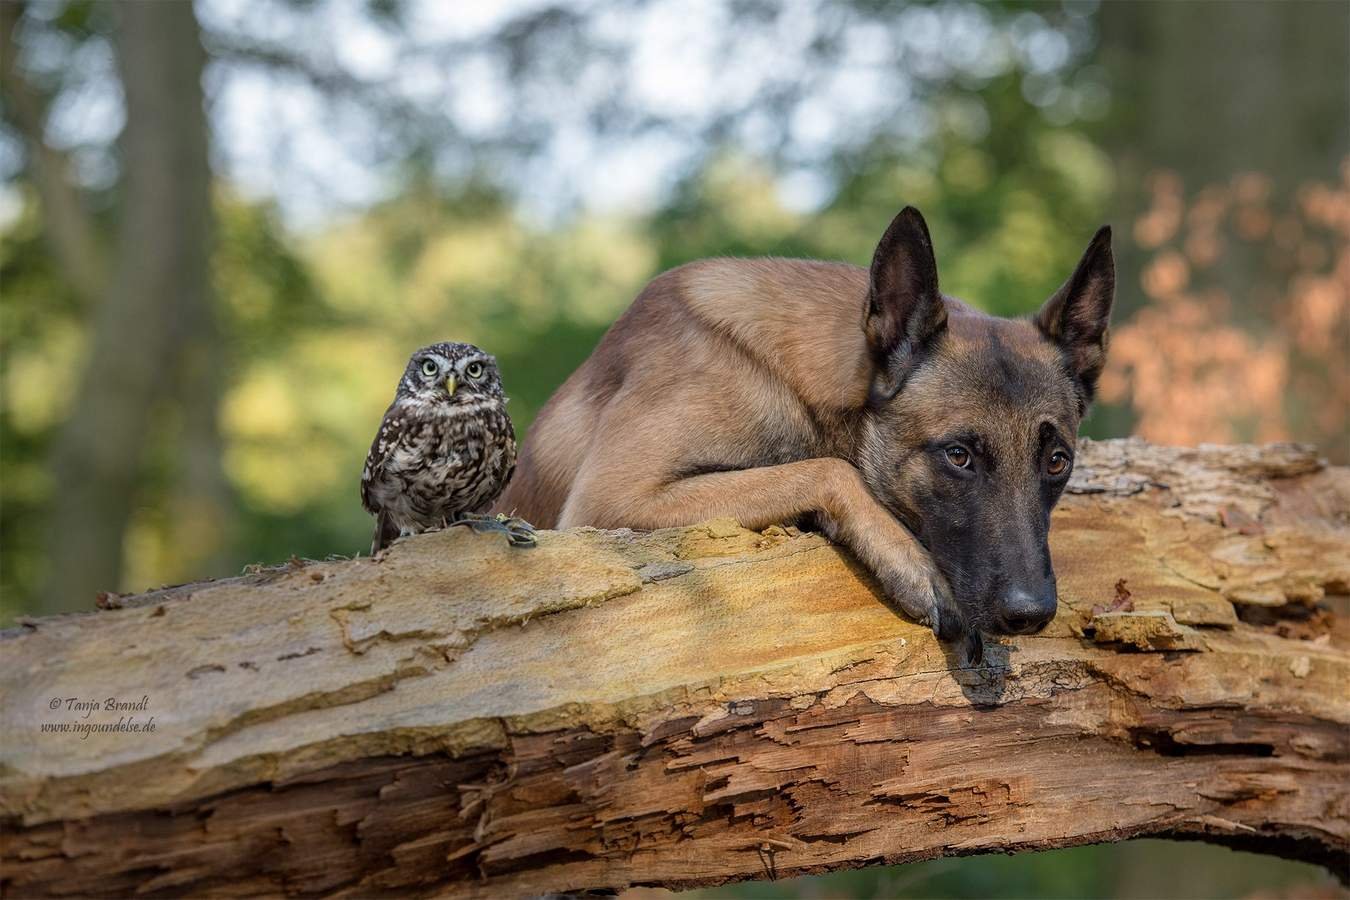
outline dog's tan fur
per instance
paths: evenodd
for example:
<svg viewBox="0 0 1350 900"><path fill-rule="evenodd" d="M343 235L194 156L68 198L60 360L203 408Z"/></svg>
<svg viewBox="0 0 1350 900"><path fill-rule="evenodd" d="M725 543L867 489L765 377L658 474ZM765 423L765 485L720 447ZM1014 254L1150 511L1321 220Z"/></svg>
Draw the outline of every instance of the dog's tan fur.
<svg viewBox="0 0 1350 900"><path fill-rule="evenodd" d="M947 589L942 574L908 528L876 496L860 458L882 433L868 410L885 366L873 349L875 273L852 265L781 259L714 259L684 265L653 280L606 334L593 354L553 396L530 429L513 482L496 506L544 527L659 528L730 516L753 530L813 515L831 537L847 545L910 614L927 621ZM946 334L934 352L949 362L924 367L906 392L906 426L915 445L959 421L1012 415L1020 422L1049 417L1072 436L1079 410L1059 351L1031 321L997 319L975 312L952 298L942 298ZM989 353L992 342L1027 366L1045 370L1048 397L1004 404L996 390L973 394L961 383L963 363Z"/></svg>

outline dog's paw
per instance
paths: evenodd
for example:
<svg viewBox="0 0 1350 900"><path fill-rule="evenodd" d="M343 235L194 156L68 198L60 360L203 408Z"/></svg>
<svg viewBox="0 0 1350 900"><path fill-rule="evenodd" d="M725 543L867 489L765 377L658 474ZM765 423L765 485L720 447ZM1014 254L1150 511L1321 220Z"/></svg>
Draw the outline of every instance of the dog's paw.
<svg viewBox="0 0 1350 900"><path fill-rule="evenodd" d="M966 634L963 648L967 666L980 666L984 660L984 637L978 629L971 629Z"/></svg>
<svg viewBox="0 0 1350 900"><path fill-rule="evenodd" d="M929 560L921 560L901 572L892 573L883 580L888 597L902 609L906 615L918 623L929 626L940 640L960 648L970 665L977 665L983 660L983 641L979 631L970 624L958 605L945 578Z"/></svg>
<svg viewBox="0 0 1350 900"><path fill-rule="evenodd" d="M931 627L940 638L947 640L960 619L947 581L927 557L916 553L902 565L882 574L881 579L888 598L902 609L907 616L917 622Z"/></svg>
<svg viewBox="0 0 1350 900"><path fill-rule="evenodd" d="M930 624L936 636L942 641L951 645L961 653L964 666L977 666L982 664L984 656L984 639L978 628L972 626L953 602L946 605L939 605L933 614L934 619Z"/></svg>

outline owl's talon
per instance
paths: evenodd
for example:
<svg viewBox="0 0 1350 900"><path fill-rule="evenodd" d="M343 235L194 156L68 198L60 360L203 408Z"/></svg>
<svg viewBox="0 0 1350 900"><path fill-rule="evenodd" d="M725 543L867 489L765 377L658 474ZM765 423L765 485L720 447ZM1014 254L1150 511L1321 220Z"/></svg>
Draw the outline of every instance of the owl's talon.
<svg viewBox="0 0 1350 900"><path fill-rule="evenodd" d="M473 523L493 523L499 520L495 517L483 514L471 513L461 513L453 520L448 522L448 526L459 525L469 525Z"/></svg>
<svg viewBox="0 0 1350 900"><path fill-rule="evenodd" d="M531 524L517 517L500 517L505 527L509 543L513 546L520 547L534 547L537 543L536 530Z"/></svg>
<svg viewBox="0 0 1350 900"><path fill-rule="evenodd" d="M499 532L505 535L510 545L516 547L531 547L536 544L535 531L532 525L519 519L500 515L494 517L478 514L464 514L449 524L448 528L461 525L471 528L475 533L484 533Z"/></svg>
<svg viewBox="0 0 1350 900"><path fill-rule="evenodd" d="M505 530L499 521L494 517L478 514L465 513L460 515L455 519L447 523L446 527L465 526L477 533L482 533Z"/></svg>

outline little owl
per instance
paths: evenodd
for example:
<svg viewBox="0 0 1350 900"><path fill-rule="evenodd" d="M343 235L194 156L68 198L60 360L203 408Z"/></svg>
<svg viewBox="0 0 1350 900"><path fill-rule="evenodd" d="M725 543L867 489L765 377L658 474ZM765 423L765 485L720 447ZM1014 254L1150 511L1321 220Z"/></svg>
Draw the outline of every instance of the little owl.
<svg viewBox="0 0 1350 900"><path fill-rule="evenodd" d="M364 508L376 517L372 553L378 552L397 537L464 523L479 531L503 531L514 547L534 544L533 529L521 520L492 518L482 514L496 499L512 477L516 458L515 437L495 359L473 345L447 342L434 344L416 351L409 361L367 457L361 479L361 495Z"/></svg>

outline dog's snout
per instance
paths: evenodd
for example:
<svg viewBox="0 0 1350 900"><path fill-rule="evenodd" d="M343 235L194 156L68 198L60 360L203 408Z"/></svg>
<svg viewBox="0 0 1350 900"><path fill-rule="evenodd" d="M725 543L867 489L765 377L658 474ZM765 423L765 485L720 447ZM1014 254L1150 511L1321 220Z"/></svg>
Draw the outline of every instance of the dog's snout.
<svg viewBox="0 0 1350 900"><path fill-rule="evenodd" d="M1025 634L1039 632L1054 618L1057 608L1057 594L1052 590L1035 593L1022 589L1013 589L1006 593L1000 603L1000 623L1004 632L1008 634Z"/></svg>

